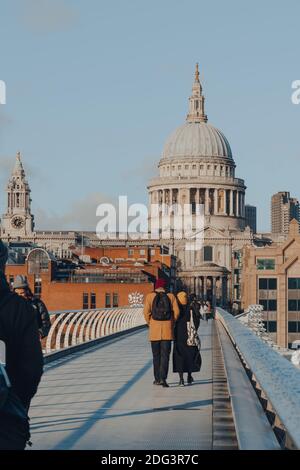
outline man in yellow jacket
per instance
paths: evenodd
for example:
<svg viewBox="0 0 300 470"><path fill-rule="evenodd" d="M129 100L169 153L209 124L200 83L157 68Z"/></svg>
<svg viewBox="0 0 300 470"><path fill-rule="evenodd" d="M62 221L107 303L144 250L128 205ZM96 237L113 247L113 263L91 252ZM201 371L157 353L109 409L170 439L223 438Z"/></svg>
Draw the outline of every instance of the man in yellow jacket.
<svg viewBox="0 0 300 470"><path fill-rule="evenodd" d="M179 316L180 312L176 297L170 293L166 294L166 288L167 282L163 279L158 279L155 284L155 291L147 295L144 306L144 316L149 328L149 339L151 343L153 357L154 377L154 385L161 385L168 388L167 379L172 339L174 339L174 325Z"/></svg>

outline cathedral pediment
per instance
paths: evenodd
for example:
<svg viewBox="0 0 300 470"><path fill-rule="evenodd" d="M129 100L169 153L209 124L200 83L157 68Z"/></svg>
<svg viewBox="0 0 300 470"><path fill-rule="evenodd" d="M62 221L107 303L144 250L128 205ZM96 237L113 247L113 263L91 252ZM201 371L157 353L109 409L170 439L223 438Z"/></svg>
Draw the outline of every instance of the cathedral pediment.
<svg viewBox="0 0 300 470"><path fill-rule="evenodd" d="M219 229L209 225L208 225L204 227L204 239L212 239L210 238L219 239L224 239L224 240L228 238L228 234L224 233L226 232Z"/></svg>

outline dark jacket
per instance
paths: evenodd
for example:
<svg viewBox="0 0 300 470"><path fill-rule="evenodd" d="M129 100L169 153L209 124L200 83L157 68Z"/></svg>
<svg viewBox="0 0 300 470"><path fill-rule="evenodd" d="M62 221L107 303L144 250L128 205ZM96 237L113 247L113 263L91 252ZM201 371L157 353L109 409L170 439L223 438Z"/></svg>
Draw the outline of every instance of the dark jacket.
<svg viewBox="0 0 300 470"><path fill-rule="evenodd" d="M190 311L193 310L193 317L195 328L198 329L200 324L200 316L199 309L192 304L184 305L179 304L180 310L180 315L175 326L174 337L175 335L173 353L173 372L183 373L184 372L190 373L200 371L201 365L201 356L197 346L188 346L187 343L188 337L187 324L190 320Z"/></svg>
<svg viewBox="0 0 300 470"><path fill-rule="evenodd" d="M6 348L6 370L12 385L12 389L21 400L26 408L28 408L31 400L35 394L43 372L43 356L39 336L36 315L32 307L27 301L16 294L9 291L9 287L2 279L0 289L0 340L4 341ZM1 307L1 298L5 302Z"/></svg>
<svg viewBox="0 0 300 470"><path fill-rule="evenodd" d="M42 300L37 297L33 297L31 301L33 307L36 312L39 331L41 338L45 338L48 334L50 330L51 326L51 323L49 314L47 309L46 306Z"/></svg>

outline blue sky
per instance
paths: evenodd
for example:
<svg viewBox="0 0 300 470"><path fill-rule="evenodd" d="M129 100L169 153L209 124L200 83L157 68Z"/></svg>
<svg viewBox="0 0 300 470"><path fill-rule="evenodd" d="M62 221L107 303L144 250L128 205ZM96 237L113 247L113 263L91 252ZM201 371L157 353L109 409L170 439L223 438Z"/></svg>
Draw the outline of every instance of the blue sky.
<svg viewBox="0 0 300 470"><path fill-rule="evenodd" d="M0 184L3 191L17 151L21 151L31 187L37 228L96 228L95 206L103 200L113 200L118 194L128 194L131 202L147 202L146 185L158 162L164 142L171 131L185 120L195 64L199 62L209 121L224 132L230 142L237 165L237 176L245 178L247 186L247 202L258 206L259 230L270 230L270 196L280 190L290 190L293 196L300 197L299 177L300 171L300 107L291 103L291 82L300 78L299 22L300 4L298 0L271 0L244 2L237 0L213 1L143 0L2 0L0 37L1 53L0 79L5 80L7 87L7 104L0 106ZM0 199L1 213L5 205L4 192Z"/></svg>

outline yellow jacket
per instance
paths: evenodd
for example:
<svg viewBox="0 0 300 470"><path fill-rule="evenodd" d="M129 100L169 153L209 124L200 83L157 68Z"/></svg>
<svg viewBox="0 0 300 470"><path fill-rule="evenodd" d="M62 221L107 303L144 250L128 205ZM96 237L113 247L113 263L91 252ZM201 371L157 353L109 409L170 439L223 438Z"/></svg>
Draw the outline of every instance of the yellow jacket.
<svg viewBox="0 0 300 470"><path fill-rule="evenodd" d="M145 320L149 327L149 341L174 340L174 325L175 321L179 318L180 310L176 298L173 294L169 293L167 294L171 302L172 310L172 319L164 321L152 320L152 307L153 301L157 293L164 292L164 288L159 288L154 292L147 295L145 300L144 309L144 314Z"/></svg>

